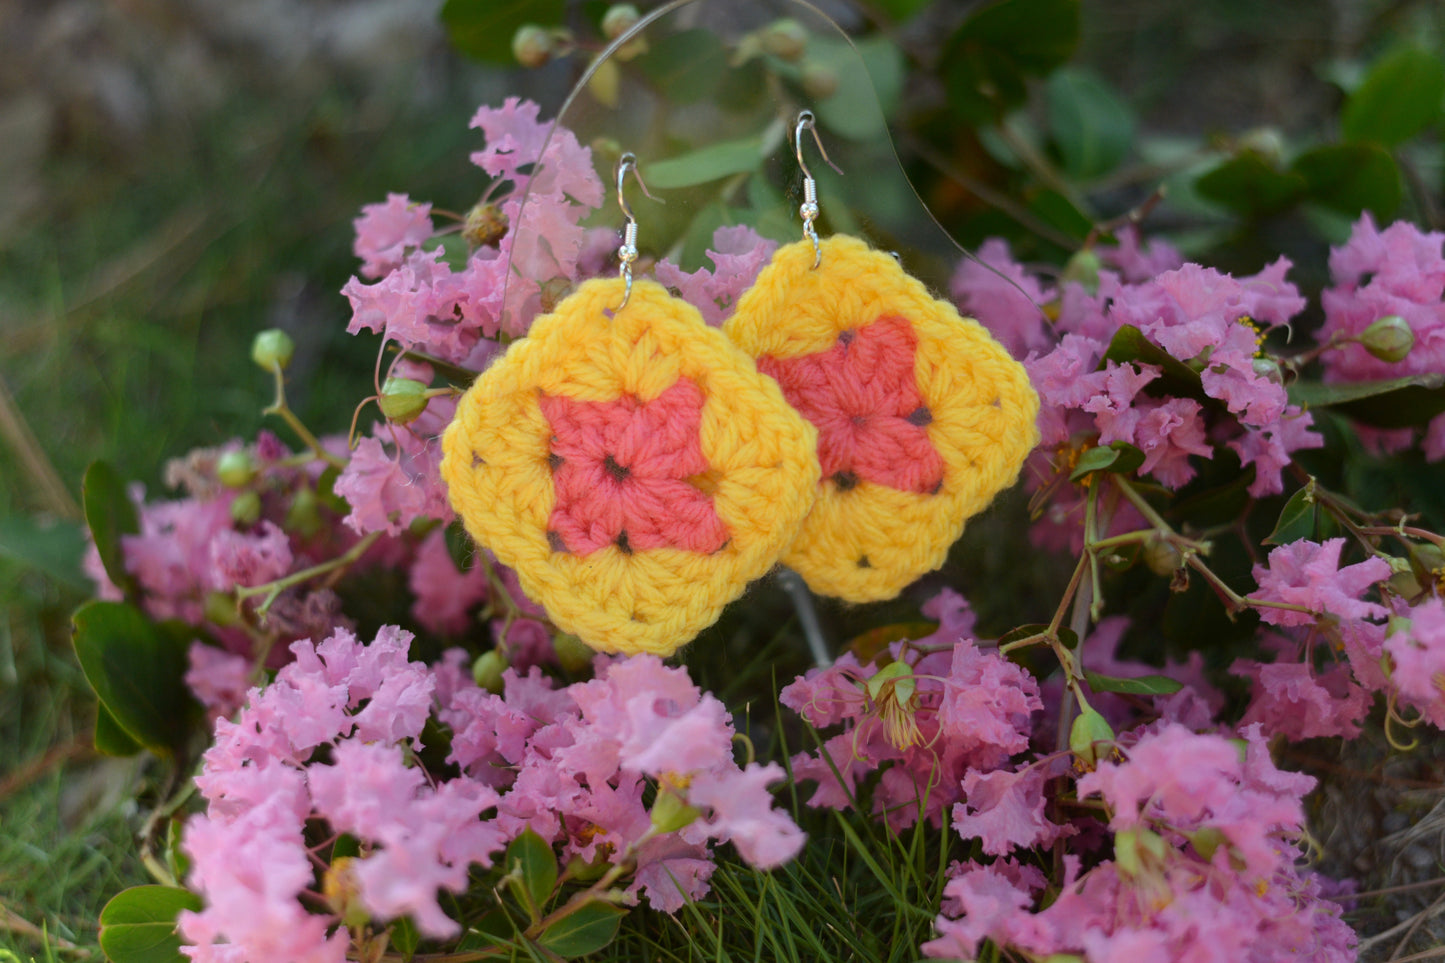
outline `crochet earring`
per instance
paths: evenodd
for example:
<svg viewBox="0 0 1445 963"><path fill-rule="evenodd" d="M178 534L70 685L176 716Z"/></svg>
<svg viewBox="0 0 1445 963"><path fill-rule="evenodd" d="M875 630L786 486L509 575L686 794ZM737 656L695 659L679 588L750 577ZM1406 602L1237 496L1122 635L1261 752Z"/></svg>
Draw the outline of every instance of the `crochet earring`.
<svg viewBox="0 0 1445 963"><path fill-rule="evenodd" d="M475 541L517 572L525 593L545 607L553 623L601 651L668 655L718 618L723 607L775 564L812 504L817 481L816 431L787 404L777 386L691 306L652 281L632 279L638 226L622 189L628 172L636 174L636 158L628 152L616 167L617 201L627 219L617 279L590 279L542 318L467 390L444 436L442 470L452 505Z"/></svg>
<svg viewBox="0 0 1445 963"><path fill-rule="evenodd" d="M794 150L804 178L803 240L779 248L723 327L724 334L757 360L758 368L778 381L787 400L817 428L821 480L815 505L783 559L818 593L861 602L891 598L919 576L940 566L968 519L1016 480L1024 459L1037 442L1037 399L1024 370L976 321L961 318L951 304L934 298L890 256L851 236L834 236L820 242L813 221L820 215L815 182L803 156L803 133L810 130L820 153L827 160L811 111L803 110L794 127Z"/></svg>

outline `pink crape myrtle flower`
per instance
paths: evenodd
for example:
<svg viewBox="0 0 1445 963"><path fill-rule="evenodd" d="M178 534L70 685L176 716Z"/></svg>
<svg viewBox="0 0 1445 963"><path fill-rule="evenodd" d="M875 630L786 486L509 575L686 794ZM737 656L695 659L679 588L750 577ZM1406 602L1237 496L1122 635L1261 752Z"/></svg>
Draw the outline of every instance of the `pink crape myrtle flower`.
<svg viewBox="0 0 1445 963"><path fill-rule="evenodd" d="M1302 796L1313 786L1312 778L1275 769L1258 725L1243 730L1244 750L1222 736L1197 734L1173 724L1148 732L1123 734L1128 756L1123 762L1106 762L1077 782L1080 799L1097 793L1109 807L1118 860L1104 860L1081 875L1078 856L1065 856L1065 879L1046 909L1036 909L1045 882L1041 874L999 859L986 866L974 861L951 867L937 938L921 947L926 957L963 959L976 958L982 940L1037 957L1070 953L1090 963L1130 960L1201 963L1306 959L1342 963L1353 959L1354 933L1340 918L1340 906L1323 898L1319 878L1302 876L1295 864L1303 820ZM1140 849L1135 841L1141 832L1153 833L1164 846Z"/></svg>
<svg viewBox="0 0 1445 963"><path fill-rule="evenodd" d="M364 205L360 216L353 221L355 232L353 252L362 261L361 276L373 279L382 277L400 265L407 249L419 247L432 237L434 230L430 217L431 204L427 203L413 203L406 194L389 193L385 203Z"/></svg>
<svg viewBox="0 0 1445 963"><path fill-rule="evenodd" d="M1259 609L1261 619L1270 624L1282 626L1301 626L1313 624L1319 616L1331 616L1340 621L1383 618L1388 612L1382 605L1362 600L1362 596L1376 583L1388 578L1391 573L1388 562L1376 556L1341 568L1339 564L1344 538L1335 538L1322 543L1301 540L1276 548L1269 553L1267 566L1255 565L1253 574L1258 584L1257 597L1268 601L1300 606L1310 611L1263 607Z"/></svg>
<svg viewBox="0 0 1445 963"><path fill-rule="evenodd" d="M1025 671L966 637L972 630L974 616L961 596L946 590L926 605L923 613L941 622L935 634L912 642L896 643L889 649L894 662L906 666L912 693L902 696L895 682L870 695L869 682L882 668L876 664L862 665L847 653L831 667L811 670L782 690L779 701L817 727L843 725L843 731L826 739L817 754L800 753L791 761L795 779L817 783L808 805L848 810L857 805L859 784L871 772L882 770L872 801L872 811L898 830L923 819L940 826L954 804L962 801L965 775L972 769L984 774L1003 767L1012 756L1028 748L1032 714L1042 709L1037 681Z"/></svg>
<svg viewBox="0 0 1445 963"><path fill-rule="evenodd" d="M1435 727L1445 729L1445 603L1438 598L1432 598L1407 611L1408 621L1395 628L1385 639L1384 646L1392 664L1390 678L1402 702L1415 709Z"/></svg>
<svg viewBox="0 0 1445 963"><path fill-rule="evenodd" d="M777 242L764 238L747 225L721 226L714 233L711 247L706 252L714 267L710 270L705 267L689 273L665 259L656 264L655 277L660 284L677 290L680 297L698 309L707 324L717 326L729 317L739 297L751 286L778 246ZM608 239L615 248L615 234Z"/></svg>
<svg viewBox="0 0 1445 963"><path fill-rule="evenodd" d="M950 292L961 313L979 320L1015 358L1047 353L1057 340L1041 307L1053 299L1054 293L1028 274L1024 266L1013 259L1008 243L1004 239L990 238L983 243L975 255L961 260L950 282Z"/></svg>

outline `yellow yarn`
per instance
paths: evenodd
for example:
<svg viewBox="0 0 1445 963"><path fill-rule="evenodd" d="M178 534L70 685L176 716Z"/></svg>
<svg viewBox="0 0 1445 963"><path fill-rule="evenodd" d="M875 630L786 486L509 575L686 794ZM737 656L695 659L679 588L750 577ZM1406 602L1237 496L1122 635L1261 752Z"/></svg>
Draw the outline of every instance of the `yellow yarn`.
<svg viewBox="0 0 1445 963"><path fill-rule="evenodd" d="M818 479L815 430L786 403L776 383L757 372L751 359L703 321L698 311L649 280L635 283L626 307L609 317L624 295L622 280L588 280L517 342L467 390L443 439L442 474L453 506L473 538L518 572L525 593L545 607L552 621L596 649L609 652L670 654L716 620L723 607L774 565L812 505ZM539 404L539 394L605 403L631 395L642 402L652 401L682 378L692 379L704 393L699 436L710 469L706 483L715 511L728 530L728 543L711 555L664 546L631 553L609 544L583 556L552 550L547 532L555 500L549 455L552 429Z"/></svg>
<svg viewBox="0 0 1445 963"><path fill-rule="evenodd" d="M820 482L817 502L782 561L799 572L815 592L857 602L891 598L922 574L940 567L968 518L985 508L997 493L1015 483L1025 457L1037 443L1038 400L1025 371L975 320L961 318L951 304L935 299L891 257L852 237L836 236L822 241L821 263L815 271L813 243L804 240L779 249L723 327L724 333L751 356L790 359L825 351L837 344L839 335L893 315L910 322L918 342L914 365L918 391L933 417L926 434L944 462L943 482L937 494L917 494L866 481L846 491L828 480Z"/></svg>

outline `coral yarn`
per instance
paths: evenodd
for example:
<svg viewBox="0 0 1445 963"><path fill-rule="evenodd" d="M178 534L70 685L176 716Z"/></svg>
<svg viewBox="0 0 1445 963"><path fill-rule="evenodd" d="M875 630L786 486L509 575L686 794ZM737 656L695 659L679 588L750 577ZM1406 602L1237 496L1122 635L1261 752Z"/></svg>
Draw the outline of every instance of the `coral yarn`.
<svg viewBox="0 0 1445 963"><path fill-rule="evenodd" d="M653 282L638 281L622 311L622 280L588 280L520 340L465 393L443 438L442 474L453 506L474 540L516 571L527 594L545 607L553 623L603 652L670 654L707 626L755 579L768 571L797 533L817 491L816 431L787 404L775 382L758 373L751 359L703 321L696 310Z"/></svg>
<svg viewBox="0 0 1445 963"><path fill-rule="evenodd" d="M822 263L815 269L811 240L779 248L722 331L779 381L785 395L819 430L820 479L817 501L783 559L819 593L858 602L891 598L921 575L941 566L967 520L1017 480L1024 458L1037 443L1038 399L1023 368L974 320L961 318L951 304L935 299L891 257L852 237L836 236L822 241Z"/></svg>

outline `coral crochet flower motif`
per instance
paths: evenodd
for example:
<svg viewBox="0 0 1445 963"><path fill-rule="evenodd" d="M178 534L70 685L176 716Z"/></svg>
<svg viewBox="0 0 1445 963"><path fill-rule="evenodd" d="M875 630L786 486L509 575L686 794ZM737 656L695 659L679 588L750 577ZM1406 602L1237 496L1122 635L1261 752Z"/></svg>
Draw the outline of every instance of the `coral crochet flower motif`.
<svg viewBox="0 0 1445 963"><path fill-rule="evenodd" d="M626 553L665 546L709 554L721 548L730 537L705 490L710 469L699 438L704 396L696 384L683 378L650 402L628 395L611 402L580 401L564 397L541 397L540 403L554 434L551 450L556 501L549 523L549 537L558 550L587 555L611 543Z"/></svg>
<svg viewBox="0 0 1445 963"><path fill-rule="evenodd" d="M785 395L819 431L818 457L823 481L812 510L784 559L817 592L859 603L891 598L921 575L940 566L967 519L985 508L996 494L1013 483L1029 450L1036 444L1038 400L1023 369L977 322L961 318L951 304L933 298L919 281L905 274L895 259L854 237L836 236L821 242L821 261L815 269L813 244L805 240L779 248L722 331L781 383Z"/></svg>
<svg viewBox="0 0 1445 963"><path fill-rule="evenodd" d="M819 461L823 477L845 490L864 480L919 494L934 494L942 483L944 462L928 438L926 426L933 420L919 393L914 372L917 339L906 319L888 316L859 328L840 332L836 344L825 351L790 359L759 358L758 368L778 381L788 401L819 429Z"/></svg>
<svg viewBox="0 0 1445 963"><path fill-rule="evenodd" d="M669 655L717 618L723 607L775 564L797 532L817 493L816 431L788 405L778 387L717 330L707 327L696 310L654 282L638 280L624 309L620 278L586 281L476 381L459 403L456 418L444 435L442 471L452 504L474 539L516 572L527 595L545 607L552 622L598 650Z"/></svg>

